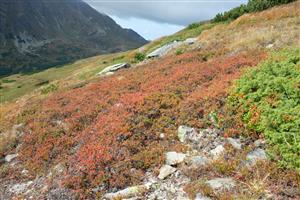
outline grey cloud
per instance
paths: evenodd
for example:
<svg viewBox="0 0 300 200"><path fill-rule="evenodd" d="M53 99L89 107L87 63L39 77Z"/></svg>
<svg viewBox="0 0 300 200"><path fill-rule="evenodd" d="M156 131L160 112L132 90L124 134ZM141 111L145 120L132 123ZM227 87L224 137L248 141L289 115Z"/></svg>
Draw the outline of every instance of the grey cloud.
<svg viewBox="0 0 300 200"><path fill-rule="evenodd" d="M218 13L222 12L239 5L248 1L246 0L235 1L233 0L206 1L196 0L131 0L84 0L96 9L101 12L106 14L111 15L117 16L121 18L129 18L131 17L142 18L163 23L167 23L179 25L186 25L195 22L210 19Z"/></svg>

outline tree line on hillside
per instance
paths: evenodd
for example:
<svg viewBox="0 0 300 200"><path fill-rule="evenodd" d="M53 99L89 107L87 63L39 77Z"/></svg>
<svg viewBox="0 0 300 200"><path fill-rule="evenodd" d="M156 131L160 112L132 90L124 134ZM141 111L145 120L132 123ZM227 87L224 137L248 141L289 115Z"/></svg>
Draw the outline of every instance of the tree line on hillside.
<svg viewBox="0 0 300 200"><path fill-rule="evenodd" d="M238 7L232 9L226 12L217 14L217 15L214 17L213 22L217 22L228 21L236 19L244 14L249 13L262 11L275 6L278 5L290 3L295 1L297 0L249 0L247 4L243 4Z"/></svg>

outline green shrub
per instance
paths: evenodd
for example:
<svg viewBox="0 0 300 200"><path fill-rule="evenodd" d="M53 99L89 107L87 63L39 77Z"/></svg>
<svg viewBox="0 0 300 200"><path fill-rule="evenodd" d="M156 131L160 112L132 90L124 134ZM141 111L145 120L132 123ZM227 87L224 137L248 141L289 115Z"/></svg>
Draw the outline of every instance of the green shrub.
<svg viewBox="0 0 300 200"><path fill-rule="evenodd" d="M279 163L283 166L290 168L296 168L300 173L300 158L299 154L300 150L300 49L281 52L269 60L261 64L258 68L249 70L236 84L229 98L228 102L231 108L242 113L242 119L246 124L248 129L264 135L267 139L270 145L270 155L280 159Z"/></svg>
<svg viewBox="0 0 300 200"><path fill-rule="evenodd" d="M187 29L194 29L199 27L204 24L200 22L201 23L193 23L188 25Z"/></svg>
<svg viewBox="0 0 300 200"><path fill-rule="evenodd" d="M176 50L176 55L180 55L184 53L185 52L181 49L177 49L179 50Z"/></svg>
<svg viewBox="0 0 300 200"><path fill-rule="evenodd" d="M217 14L214 18L213 21L213 22L217 22L228 21L236 19L244 14L249 13L261 11L273 7L277 5L286 4L297 0L249 0L247 4L243 4L238 7L232 9L226 12Z"/></svg>
<svg viewBox="0 0 300 200"><path fill-rule="evenodd" d="M138 62L142 62L144 59L145 61L146 55L144 54L139 52L135 54L135 61Z"/></svg>

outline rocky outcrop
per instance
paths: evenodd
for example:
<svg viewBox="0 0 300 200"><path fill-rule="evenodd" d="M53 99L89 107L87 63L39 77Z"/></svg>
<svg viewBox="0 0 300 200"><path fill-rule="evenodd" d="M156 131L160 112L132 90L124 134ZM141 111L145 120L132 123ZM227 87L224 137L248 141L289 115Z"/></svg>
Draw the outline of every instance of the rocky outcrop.
<svg viewBox="0 0 300 200"><path fill-rule="evenodd" d="M126 63L120 63L110 66L107 67L97 74L100 75L110 75L114 74L114 72L118 71L118 70L126 68L130 68L131 66L130 64Z"/></svg>

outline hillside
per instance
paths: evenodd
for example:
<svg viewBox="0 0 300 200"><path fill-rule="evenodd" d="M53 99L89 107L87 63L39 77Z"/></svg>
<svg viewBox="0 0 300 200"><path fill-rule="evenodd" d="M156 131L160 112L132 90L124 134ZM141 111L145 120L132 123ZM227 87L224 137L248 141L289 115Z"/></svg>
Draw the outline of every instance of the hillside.
<svg viewBox="0 0 300 200"><path fill-rule="evenodd" d="M221 199L300 199L300 160L299 151L300 137L299 133L300 65L299 14L300 0L259 12L245 14L233 21L196 23L171 36L161 38L135 50L121 53L92 57L57 68L29 75L14 75L1 79L2 83L3 101L0 112L0 199L24 198L45 199ZM192 44L181 43L162 57L145 60L145 55L162 46L175 40L180 41L196 37L197 41ZM103 76L96 75L107 66L124 62L130 63L132 67L118 71L111 75ZM29 81L28 88L18 87Z"/></svg>
<svg viewBox="0 0 300 200"><path fill-rule="evenodd" d="M118 52L136 48L148 42L132 30L122 28L106 15L99 13L84 2L80 0L65 0L59 1L37 0L32 0L20 1L14 0L12 1L0 1L0 72L0 76L14 73L38 71L59 65L72 62L78 59L106 53Z"/></svg>

